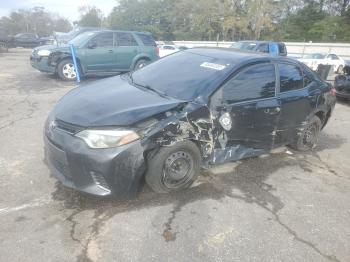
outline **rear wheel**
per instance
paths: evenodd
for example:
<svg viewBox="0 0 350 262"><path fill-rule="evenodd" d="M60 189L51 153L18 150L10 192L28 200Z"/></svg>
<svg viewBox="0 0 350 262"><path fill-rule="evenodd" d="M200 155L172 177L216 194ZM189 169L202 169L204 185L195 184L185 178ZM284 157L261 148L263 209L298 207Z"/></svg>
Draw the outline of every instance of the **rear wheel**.
<svg viewBox="0 0 350 262"><path fill-rule="evenodd" d="M162 193L166 193L181 190L189 187L196 179L200 171L200 153L198 148L192 141L183 141L168 147L162 147L156 154L149 154L148 161L148 167L145 178L147 183L155 192Z"/></svg>
<svg viewBox="0 0 350 262"><path fill-rule="evenodd" d="M147 60L141 59L137 61L134 67L134 70L137 70L142 68L147 65Z"/></svg>
<svg viewBox="0 0 350 262"><path fill-rule="evenodd" d="M65 81L72 81L76 80L76 73L72 59L64 59L58 64L57 68L57 72L60 78Z"/></svg>
<svg viewBox="0 0 350 262"><path fill-rule="evenodd" d="M297 140L290 146L293 148L300 151L307 151L312 149L316 147L318 141L319 135L322 125L322 123L319 117L315 116L308 122L308 123L304 130L302 132L298 137Z"/></svg>

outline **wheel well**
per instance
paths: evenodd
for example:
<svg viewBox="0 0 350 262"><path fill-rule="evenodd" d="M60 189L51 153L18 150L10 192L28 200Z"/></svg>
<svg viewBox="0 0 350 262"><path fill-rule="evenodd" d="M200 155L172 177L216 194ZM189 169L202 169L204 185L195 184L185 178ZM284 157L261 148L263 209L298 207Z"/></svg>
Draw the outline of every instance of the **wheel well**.
<svg viewBox="0 0 350 262"><path fill-rule="evenodd" d="M56 71L57 71L59 63L63 62L62 61L70 59L73 60L71 56L68 56L64 57L58 60L56 66ZM80 73L82 73L82 69L80 60L77 56L76 59L76 60L79 66L80 70L79 69Z"/></svg>
<svg viewBox="0 0 350 262"><path fill-rule="evenodd" d="M326 113L322 111L318 111L315 115L320 118L320 119L322 123L322 128L326 125L330 116L331 112L331 110L330 110Z"/></svg>

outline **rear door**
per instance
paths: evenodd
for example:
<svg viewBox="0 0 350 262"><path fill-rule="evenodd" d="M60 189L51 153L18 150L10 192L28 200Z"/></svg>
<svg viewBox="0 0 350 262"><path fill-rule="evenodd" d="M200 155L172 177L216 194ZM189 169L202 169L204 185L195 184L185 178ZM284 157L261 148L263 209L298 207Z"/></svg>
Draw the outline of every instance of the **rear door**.
<svg viewBox="0 0 350 262"><path fill-rule="evenodd" d="M115 55L115 47L113 43L113 32L102 32L98 33L91 39L89 41L84 49L78 51L83 53L86 59L86 67L89 72L107 72L113 71L117 67L115 58L114 53Z"/></svg>
<svg viewBox="0 0 350 262"><path fill-rule="evenodd" d="M134 58L139 52L139 46L132 33L126 32L117 32L116 35L116 39L117 45L116 54L115 59L116 57L117 65L118 69L123 70L129 70L131 67Z"/></svg>
<svg viewBox="0 0 350 262"><path fill-rule="evenodd" d="M317 87L318 84L313 77L304 74L302 68L295 64L280 63L278 64L279 86L279 92L278 96L281 102L281 112L276 140L276 142L283 144L291 141L304 125L307 118L316 106L318 96L320 91Z"/></svg>
<svg viewBox="0 0 350 262"><path fill-rule="evenodd" d="M275 65L271 63L264 63L247 67L236 75L223 86L219 92L222 97L222 105L219 109L219 124L223 129L223 137L225 133L227 137L226 147L234 147L238 145L246 148L263 149L269 149L273 147L274 141L274 135L276 130L280 112L280 108L279 101L276 96L276 80Z"/></svg>

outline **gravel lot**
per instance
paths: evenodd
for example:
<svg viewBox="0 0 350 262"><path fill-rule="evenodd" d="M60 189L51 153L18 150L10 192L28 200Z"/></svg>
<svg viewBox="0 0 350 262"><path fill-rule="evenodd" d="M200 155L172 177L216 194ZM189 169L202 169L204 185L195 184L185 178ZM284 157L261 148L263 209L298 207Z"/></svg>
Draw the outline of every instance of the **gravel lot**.
<svg viewBox="0 0 350 262"><path fill-rule="evenodd" d="M284 148L275 150L272 154L219 166L204 172L195 186L184 192L166 195L158 195L144 187L136 200L122 201L96 198L79 194L63 187L53 179L43 161L42 129L46 116L57 100L74 87L75 83L66 83L32 69L29 63L29 50L13 49L8 53L0 54L0 235L0 261L245 261L350 261L350 102L339 102L328 126L323 130L319 145L313 152L303 154Z"/></svg>

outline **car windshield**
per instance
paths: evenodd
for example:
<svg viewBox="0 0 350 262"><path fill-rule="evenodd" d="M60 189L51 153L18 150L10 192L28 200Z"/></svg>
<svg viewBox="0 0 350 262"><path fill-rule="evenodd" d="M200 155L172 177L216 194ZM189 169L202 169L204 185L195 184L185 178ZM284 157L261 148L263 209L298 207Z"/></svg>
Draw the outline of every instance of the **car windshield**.
<svg viewBox="0 0 350 262"><path fill-rule="evenodd" d="M77 36L71 40L70 39L69 44L73 44L75 46L79 46L85 42L87 38L89 38L96 33L92 32L85 32Z"/></svg>
<svg viewBox="0 0 350 262"><path fill-rule="evenodd" d="M326 55L318 53L313 53L315 54L309 54L304 56L304 58L309 59L324 59Z"/></svg>
<svg viewBox="0 0 350 262"><path fill-rule="evenodd" d="M183 100L192 100L199 96L204 90L208 90L214 86L226 76L232 65L226 60L201 55L194 52L185 51L183 52L179 52L161 59L137 71L132 74L133 83L144 87L153 89L168 96L177 98Z"/></svg>
<svg viewBox="0 0 350 262"><path fill-rule="evenodd" d="M257 44L253 42L236 42L231 45L231 48L239 49L244 50L254 50L256 48Z"/></svg>

